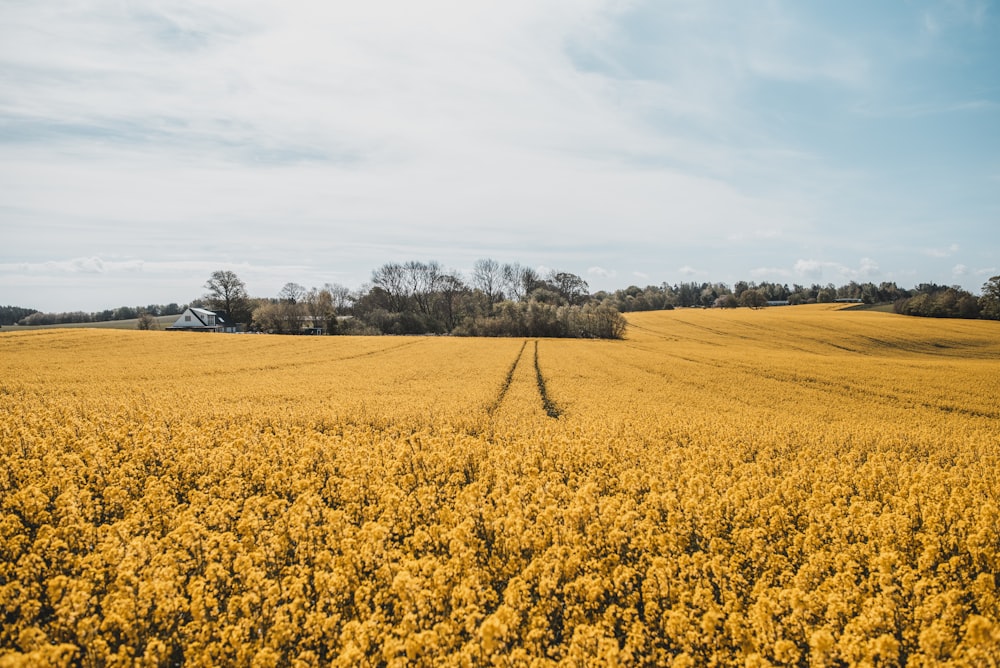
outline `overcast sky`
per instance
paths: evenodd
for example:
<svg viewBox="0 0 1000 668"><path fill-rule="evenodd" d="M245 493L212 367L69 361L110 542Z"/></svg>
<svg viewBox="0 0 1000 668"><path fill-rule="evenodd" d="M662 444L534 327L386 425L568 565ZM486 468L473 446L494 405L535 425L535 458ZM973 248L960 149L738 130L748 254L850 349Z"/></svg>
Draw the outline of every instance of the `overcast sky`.
<svg viewBox="0 0 1000 668"><path fill-rule="evenodd" d="M579 273L596 290L666 282L764 280L803 284L857 281L959 284L975 292L1000 269L1000 7L990 1L768 2L549 0L360 2L285 0L0 0L0 303L60 311L190 301L215 269L233 269L255 296L275 296L284 283L363 285L375 267L390 261L433 260L466 272L478 257Z"/></svg>

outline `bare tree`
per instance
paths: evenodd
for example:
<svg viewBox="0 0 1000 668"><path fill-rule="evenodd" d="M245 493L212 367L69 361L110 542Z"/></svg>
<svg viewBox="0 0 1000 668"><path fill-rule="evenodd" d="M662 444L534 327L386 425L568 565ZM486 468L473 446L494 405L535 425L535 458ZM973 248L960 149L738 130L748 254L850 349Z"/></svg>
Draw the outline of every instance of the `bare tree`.
<svg viewBox="0 0 1000 668"><path fill-rule="evenodd" d="M503 264L501 269L503 277L502 289L506 297L513 301L524 301L532 291L542 283L541 279L536 271L532 268L523 266L516 262Z"/></svg>
<svg viewBox="0 0 1000 668"><path fill-rule="evenodd" d="M256 327L265 332L279 334L288 334L297 333L301 327L301 317L303 306L287 301L279 301L277 302L263 302L253 311L253 320Z"/></svg>
<svg viewBox="0 0 1000 668"><path fill-rule="evenodd" d="M329 292L331 296L335 310L340 314L350 308L354 299L350 290L344 285L327 283L323 285L323 289Z"/></svg>
<svg viewBox="0 0 1000 668"><path fill-rule="evenodd" d="M150 311L144 309L139 311L139 315L137 321L137 329L142 330L151 330L159 328L158 322L156 318Z"/></svg>
<svg viewBox="0 0 1000 668"><path fill-rule="evenodd" d="M443 271L439 263L435 261L427 263L412 261L404 265L405 282L408 288L409 295L417 307L418 311L424 314L430 313L434 296L439 289L443 275Z"/></svg>
<svg viewBox="0 0 1000 668"><path fill-rule="evenodd" d="M408 289L406 283L406 272L403 266L397 263L387 263L372 272L372 283L383 291L386 297L387 309L391 312L400 312L404 310Z"/></svg>
<svg viewBox="0 0 1000 668"><path fill-rule="evenodd" d="M504 298L502 290L504 279L503 269L499 263L492 259L481 259L476 261L473 267L473 285L483 293L487 299L490 309Z"/></svg>
<svg viewBox="0 0 1000 668"><path fill-rule="evenodd" d="M292 304L300 303L306 297L307 291L302 285L292 282L288 282L283 287L279 293L279 299Z"/></svg>
<svg viewBox="0 0 1000 668"><path fill-rule="evenodd" d="M319 289L314 287L305 295L305 304L309 315L313 322L313 326L317 326L316 323L323 323L323 326L328 326L331 318L335 317L335 308L332 294L327 288Z"/></svg>
<svg viewBox="0 0 1000 668"><path fill-rule="evenodd" d="M466 291L466 287L456 273L444 273L438 282L438 305L446 331L451 332L455 327L457 319L457 309L461 295Z"/></svg>

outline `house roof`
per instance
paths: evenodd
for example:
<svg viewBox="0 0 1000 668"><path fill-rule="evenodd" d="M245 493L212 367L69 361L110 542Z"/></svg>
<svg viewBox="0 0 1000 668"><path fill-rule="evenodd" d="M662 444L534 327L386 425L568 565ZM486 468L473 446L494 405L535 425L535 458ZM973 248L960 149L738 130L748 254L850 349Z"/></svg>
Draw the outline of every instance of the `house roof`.
<svg viewBox="0 0 1000 668"><path fill-rule="evenodd" d="M226 326L228 323L224 315L218 312L213 311L197 307L188 307L184 313L191 312L195 317L199 324L183 324L181 321L183 314L170 326L171 328L182 329L214 328L220 326ZM209 316L215 317L215 325L209 325L208 321Z"/></svg>
<svg viewBox="0 0 1000 668"><path fill-rule="evenodd" d="M203 319L209 316L214 316L219 323L225 323L227 319L223 311L214 311L198 307L189 307L191 311L199 317Z"/></svg>

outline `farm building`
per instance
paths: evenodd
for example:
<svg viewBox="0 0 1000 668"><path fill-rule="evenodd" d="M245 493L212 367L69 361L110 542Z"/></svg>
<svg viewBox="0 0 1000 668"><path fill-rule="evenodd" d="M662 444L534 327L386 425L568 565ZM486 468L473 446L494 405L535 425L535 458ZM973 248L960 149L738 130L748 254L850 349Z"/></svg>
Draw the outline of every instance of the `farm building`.
<svg viewBox="0 0 1000 668"><path fill-rule="evenodd" d="M184 331L225 332L236 332L236 326L227 321L223 313L195 307L188 307L173 324L166 328L167 330Z"/></svg>

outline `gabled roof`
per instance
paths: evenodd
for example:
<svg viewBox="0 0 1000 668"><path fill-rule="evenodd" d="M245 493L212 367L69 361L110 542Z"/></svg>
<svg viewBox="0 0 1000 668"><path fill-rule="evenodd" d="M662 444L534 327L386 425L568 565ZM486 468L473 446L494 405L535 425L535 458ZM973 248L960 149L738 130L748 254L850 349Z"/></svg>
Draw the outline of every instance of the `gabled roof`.
<svg viewBox="0 0 1000 668"><path fill-rule="evenodd" d="M178 329L214 329L219 327L230 326L225 317L221 312L217 312L202 308L196 307L188 307L169 328ZM192 314L198 322L194 323L184 324L182 321L183 316L189 312ZM214 317L216 322L212 325L208 325L209 317Z"/></svg>
<svg viewBox="0 0 1000 668"><path fill-rule="evenodd" d="M214 316L218 324L226 324L226 319L223 312L215 311L197 307L189 307L189 310L205 324L207 317Z"/></svg>

